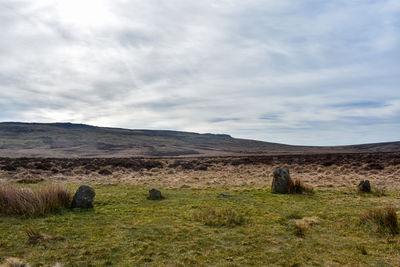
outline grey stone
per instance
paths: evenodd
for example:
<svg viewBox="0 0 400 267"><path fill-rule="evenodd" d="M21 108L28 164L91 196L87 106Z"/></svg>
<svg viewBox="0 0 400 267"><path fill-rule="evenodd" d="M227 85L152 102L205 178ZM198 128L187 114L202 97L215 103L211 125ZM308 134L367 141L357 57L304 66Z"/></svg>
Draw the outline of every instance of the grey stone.
<svg viewBox="0 0 400 267"><path fill-rule="evenodd" d="M226 193L222 193L218 195L218 198L229 198L230 196L231 195Z"/></svg>
<svg viewBox="0 0 400 267"><path fill-rule="evenodd" d="M153 190L152 188L149 192L149 196L148 199L153 200L159 200L164 199L164 198L159 190L153 188Z"/></svg>
<svg viewBox="0 0 400 267"><path fill-rule="evenodd" d="M94 203L95 191L91 186L85 185L81 185L76 192L73 198L72 205L71 203L71 208L76 208L87 209L92 208L94 207Z"/></svg>
<svg viewBox="0 0 400 267"><path fill-rule="evenodd" d="M289 187L292 182L288 168L276 168L274 171L273 175L272 188L272 192L276 193L280 193L283 194L288 193L289 189Z"/></svg>
<svg viewBox="0 0 400 267"><path fill-rule="evenodd" d="M360 182L358 186L358 190L359 192L363 192L370 193L371 191L371 186L369 180L364 180L360 181Z"/></svg>

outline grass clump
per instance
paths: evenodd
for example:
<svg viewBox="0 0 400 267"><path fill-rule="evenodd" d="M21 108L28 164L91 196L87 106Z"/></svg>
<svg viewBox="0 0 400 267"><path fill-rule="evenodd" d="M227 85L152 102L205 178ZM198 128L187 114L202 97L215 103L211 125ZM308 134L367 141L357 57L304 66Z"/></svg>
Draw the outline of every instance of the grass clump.
<svg viewBox="0 0 400 267"><path fill-rule="evenodd" d="M28 264L17 258L7 258L0 266L1 267L29 267L32 266Z"/></svg>
<svg viewBox="0 0 400 267"><path fill-rule="evenodd" d="M194 213L193 217L195 221L201 222L208 226L226 226L231 227L241 225L245 222L245 215L230 208L219 209L211 208L207 208L202 211Z"/></svg>
<svg viewBox="0 0 400 267"><path fill-rule="evenodd" d="M62 185L54 185L50 184L36 188L26 188L16 185L8 185L0 187L0 213L6 215L18 215L27 217L40 216L50 213L60 212L62 210L69 207L71 203L72 196L71 192Z"/></svg>
<svg viewBox="0 0 400 267"><path fill-rule="evenodd" d="M361 217L361 223L365 224L369 223L375 226L375 231L382 233L389 233L393 235L397 234L399 232L398 223L398 219L396 211L393 206L386 206L388 207L370 209L363 213Z"/></svg>
<svg viewBox="0 0 400 267"><path fill-rule="evenodd" d="M306 233L310 228L311 226L316 225L319 223L319 219L316 217L305 217L301 219L297 219L293 221L294 232L295 234L296 235L300 237L304 237Z"/></svg>
<svg viewBox="0 0 400 267"><path fill-rule="evenodd" d="M372 194L377 197L387 196L387 193L385 189L379 188L375 188L377 189L372 190Z"/></svg>
<svg viewBox="0 0 400 267"><path fill-rule="evenodd" d="M290 183L288 191L289 194L301 194L305 193L312 194L313 192L313 188L305 185L298 179L296 179Z"/></svg>
<svg viewBox="0 0 400 267"><path fill-rule="evenodd" d="M28 243L31 244L39 244L44 242L51 241L64 240L64 238L60 236L53 236L45 234L40 232L36 229L31 227L27 227L25 230L26 233L28 237Z"/></svg>
<svg viewBox="0 0 400 267"><path fill-rule="evenodd" d="M295 222L294 221L293 227L294 225L294 232L296 236L303 237L305 236L305 234L309 227L309 225L304 222L300 220Z"/></svg>

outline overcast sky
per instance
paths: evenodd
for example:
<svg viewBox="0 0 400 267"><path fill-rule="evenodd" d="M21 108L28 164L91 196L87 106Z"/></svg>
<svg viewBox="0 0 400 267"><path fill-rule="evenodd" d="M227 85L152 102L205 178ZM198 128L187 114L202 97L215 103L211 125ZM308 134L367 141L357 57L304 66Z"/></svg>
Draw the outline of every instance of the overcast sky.
<svg viewBox="0 0 400 267"><path fill-rule="evenodd" d="M230 134L235 137L293 144L324 145L349 144L400 140L400 0L337 0L333 1L311 0L170 0L166 1L158 0L0 0L0 121L55 122L71 122L136 129L163 129Z"/></svg>

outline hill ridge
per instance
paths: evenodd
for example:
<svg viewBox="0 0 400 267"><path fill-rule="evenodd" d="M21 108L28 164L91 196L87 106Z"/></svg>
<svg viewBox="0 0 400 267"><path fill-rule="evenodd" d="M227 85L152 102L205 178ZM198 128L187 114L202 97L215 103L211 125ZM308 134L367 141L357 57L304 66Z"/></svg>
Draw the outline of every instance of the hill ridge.
<svg viewBox="0 0 400 267"><path fill-rule="evenodd" d="M325 153L348 153L371 152L395 152L400 151L400 142L389 142L355 145L318 147L314 146L299 146L252 140L235 138L226 134L221 134L186 132L169 130L130 129L94 126L85 124L66 123L62 122L48 123L0 122L0 157L128 157L176 157L199 156L230 156L253 155L300 154Z"/></svg>

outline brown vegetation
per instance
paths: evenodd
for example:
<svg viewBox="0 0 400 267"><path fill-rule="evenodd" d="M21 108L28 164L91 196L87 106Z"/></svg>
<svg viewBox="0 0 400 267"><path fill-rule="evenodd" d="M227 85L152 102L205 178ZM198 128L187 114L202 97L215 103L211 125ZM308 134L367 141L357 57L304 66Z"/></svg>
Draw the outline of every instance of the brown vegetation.
<svg viewBox="0 0 400 267"><path fill-rule="evenodd" d="M54 185L51 184L37 188L25 188L15 185L5 185L0 188L0 213L7 215L35 216L44 215L50 213L58 212L70 206L72 197L71 192L61 185Z"/></svg>
<svg viewBox="0 0 400 267"><path fill-rule="evenodd" d="M309 193L313 193L313 188L309 186L305 186L301 181L300 179L296 179L289 184L289 188L288 193L291 194L298 194Z"/></svg>
<svg viewBox="0 0 400 267"><path fill-rule="evenodd" d="M26 177L28 178L24 178L17 180L17 183L24 184L36 184L44 181L44 179L42 178L34 178Z"/></svg>
<svg viewBox="0 0 400 267"><path fill-rule="evenodd" d="M292 179L299 179L304 184L318 189L325 188L351 188L356 189L359 181L367 179L371 182L372 190L378 190L378 194L384 193L385 189L396 190L400 189L400 153L370 153L366 154L287 155L275 156L231 157L165 159L115 158L98 158L54 159L22 158L16 159L0 158L0 183L20 181L33 182L39 181L62 182L100 184L126 184L173 188L186 187L198 188L223 186L236 187L246 186L259 187L270 186L272 181L272 174L275 167L289 167ZM374 162L384 167L371 169ZM102 172L106 169L110 172Z"/></svg>
<svg viewBox="0 0 400 267"><path fill-rule="evenodd" d="M319 219L316 217L303 217L305 218L297 219L293 220L294 234L300 237L304 237L307 231L309 231L310 227L319 223Z"/></svg>
<svg viewBox="0 0 400 267"><path fill-rule="evenodd" d="M22 261L21 259L15 258L11 257L13 258L8 258L4 260L3 264L0 265L0 267L30 267L30 265L29 264Z"/></svg>
<svg viewBox="0 0 400 267"><path fill-rule="evenodd" d="M36 229L31 227L27 227L25 230L26 233L28 237L28 243L31 244L39 244L44 242L48 242L60 240L64 240L64 238L60 236L53 236L45 234L40 232Z"/></svg>
<svg viewBox="0 0 400 267"><path fill-rule="evenodd" d="M389 206L382 208L374 208L369 210L362 214L361 221L363 224L370 223L374 226L375 230L381 233L389 233L393 235L397 234L399 230L398 225L398 219L396 211L393 206Z"/></svg>

